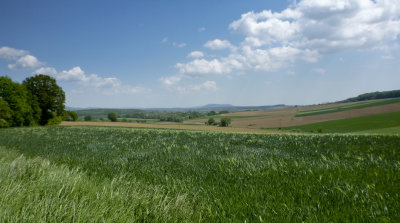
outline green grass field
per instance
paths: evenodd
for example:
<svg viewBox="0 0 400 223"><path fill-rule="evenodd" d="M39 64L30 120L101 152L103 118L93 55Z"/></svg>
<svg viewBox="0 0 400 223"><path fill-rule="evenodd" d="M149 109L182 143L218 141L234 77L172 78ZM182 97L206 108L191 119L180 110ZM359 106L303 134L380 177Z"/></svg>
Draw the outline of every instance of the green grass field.
<svg viewBox="0 0 400 223"><path fill-rule="evenodd" d="M281 129L288 130L293 130L305 132L312 132L335 133L345 133L367 131L371 133L379 133L381 129L394 128L385 132L388 133L397 133L398 128L395 127L400 127L400 112L396 112L394 113L390 113L374 115L345 119L329 121L310 124L298 126L286 127Z"/></svg>
<svg viewBox="0 0 400 223"><path fill-rule="evenodd" d="M372 135L272 135L141 129L110 127L45 127L39 128L22 128L0 129L0 222L294 222L400 222L400 165L399 136Z"/></svg>
<svg viewBox="0 0 400 223"><path fill-rule="evenodd" d="M306 116L316 115L325 114L343 111L355 109L365 108L375 106L397 103L399 103L400 102L400 98L396 98L392 99L384 99L376 100L361 102L354 104L350 103L350 104L328 108L314 110L302 111L297 112L295 116L297 117Z"/></svg>

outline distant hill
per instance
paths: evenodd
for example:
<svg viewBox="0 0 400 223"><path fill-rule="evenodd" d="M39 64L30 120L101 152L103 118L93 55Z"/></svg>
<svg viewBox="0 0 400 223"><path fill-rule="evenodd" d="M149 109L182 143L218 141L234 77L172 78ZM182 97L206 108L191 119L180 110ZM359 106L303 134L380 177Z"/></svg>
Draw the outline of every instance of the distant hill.
<svg viewBox="0 0 400 223"><path fill-rule="evenodd" d="M349 98L345 100L338 102L353 102L370 100L379 99L396 98L400 97L400 90L391 90L393 91L374 92L362 94L356 97Z"/></svg>

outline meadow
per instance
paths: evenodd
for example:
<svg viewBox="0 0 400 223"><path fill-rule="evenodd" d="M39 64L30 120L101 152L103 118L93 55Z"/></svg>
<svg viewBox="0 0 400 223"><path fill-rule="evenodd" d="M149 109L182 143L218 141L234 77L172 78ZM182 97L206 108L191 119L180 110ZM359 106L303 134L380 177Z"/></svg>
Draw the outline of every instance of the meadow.
<svg viewBox="0 0 400 223"><path fill-rule="evenodd" d="M400 217L400 137L384 135L327 135L230 133L112 127L61 127L18 128L0 129L0 222L201 222L400 222Z"/></svg>

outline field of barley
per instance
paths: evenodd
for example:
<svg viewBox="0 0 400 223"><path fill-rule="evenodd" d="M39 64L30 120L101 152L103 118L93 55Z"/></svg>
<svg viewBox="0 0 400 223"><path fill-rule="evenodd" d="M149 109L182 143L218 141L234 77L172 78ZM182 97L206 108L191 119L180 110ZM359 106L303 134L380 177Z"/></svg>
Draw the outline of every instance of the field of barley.
<svg viewBox="0 0 400 223"><path fill-rule="evenodd" d="M52 127L18 128L0 129L0 222L400 222L400 136L381 135L311 134L306 135L206 132L182 130L150 129L141 129L118 127L88 127L60 126Z"/></svg>

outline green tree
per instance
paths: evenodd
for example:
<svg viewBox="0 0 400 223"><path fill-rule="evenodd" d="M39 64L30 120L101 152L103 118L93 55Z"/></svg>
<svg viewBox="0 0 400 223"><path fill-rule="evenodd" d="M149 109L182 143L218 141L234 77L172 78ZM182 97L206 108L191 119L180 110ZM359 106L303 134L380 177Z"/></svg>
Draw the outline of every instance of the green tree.
<svg viewBox="0 0 400 223"><path fill-rule="evenodd" d="M231 119L226 117L222 117L224 118L221 118L220 122L220 126L225 127L229 126L231 123Z"/></svg>
<svg viewBox="0 0 400 223"><path fill-rule="evenodd" d="M35 106L37 102L35 97L29 93L25 87L19 83L13 82L10 78L6 77L0 77L0 96L8 105L11 112L11 117L8 122L8 126L21 126L26 125L24 126L34 125L38 120L36 119L35 112L40 112L40 107Z"/></svg>
<svg viewBox="0 0 400 223"><path fill-rule="evenodd" d="M92 116L88 115L87 114L84 118L85 121L92 121Z"/></svg>
<svg viewBox="0 0 400 223"><path fill-rule="evenodd" d="M214 118L209 118L207 122L205 123L208 125L214 125L215 121Z"/></svg>
<svg viewBox="0 0 400 223"><path fill-rule="evenodd" d="M207 113L207 116L213 116L217 114L215 111L211 111Z"/></svg>
<svg viewBox="0 0 400 223"><path fill-rule="evenodd" d="M119 119L117 119L117 116L114 112L110 112L108 115L108 119L113 122L115 122Z"/></svg>
<svg viewBox="0 0 400 223"><path fill-rule="evenodd" d="M63 120L66 121L76 121L78 120L78 116L76 112L72 111L65 111L64 115L63 116Z"/></svg>
<svg viewBox="0 0 400 223"><path fill-rule="evenodd" d="M23 81L23 84L31 94L37 98L38 104L41 110L40 123L41 125L45 125L50 119L54 118L54 115L61 116L63 115L65 108L65 94L61 87L58 86L55 79L49 76L40 74L28 78Z"/></svg>
<svg viewBox="0 0 400 223"><path fill-rule="evenodd" d="M12 111L9 107L8 103L4 99L0 98L0 128L10 127L8 126L10 126L9 122L10 123L12 116Z"/></svg>

